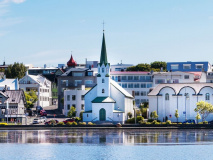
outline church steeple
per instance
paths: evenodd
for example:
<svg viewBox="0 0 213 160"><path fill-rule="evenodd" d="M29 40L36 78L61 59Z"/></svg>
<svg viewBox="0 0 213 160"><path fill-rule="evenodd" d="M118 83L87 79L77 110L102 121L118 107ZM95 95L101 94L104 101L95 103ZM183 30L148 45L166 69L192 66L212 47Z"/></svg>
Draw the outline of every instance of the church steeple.
<svg viewBox="0 0 213 160"><path fill-rule="evenodd" d="M71 53L71 58L70 59L67 63L67 66L70 67L75 67L77 64L74 60L72 56L72 55Z"/></svg>
<svg viewBox="0 0 213 160"><path fill-rule="evenodd" d="M102 48L101 49L100 65L105 64L106 65L108 63L107 58L107 54L105 40L105 36L103 32Z"/></svg>

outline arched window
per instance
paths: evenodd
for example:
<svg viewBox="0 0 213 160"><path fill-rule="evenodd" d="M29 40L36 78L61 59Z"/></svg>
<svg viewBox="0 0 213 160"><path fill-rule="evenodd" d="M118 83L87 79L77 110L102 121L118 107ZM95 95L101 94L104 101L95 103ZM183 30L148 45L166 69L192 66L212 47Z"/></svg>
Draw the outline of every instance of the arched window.
<svg viewBox="0 0 213 160"><path fill-rule="evenodd" d="M102 89L102 93L105 93L105 91L106 90Z"/></svg>
<svg viewBox="0 0 213 160"><path fill-rule="evenodd" d="M105 81L106 80L102 79L102 83L105 83Z"/></svg>
<svg viewBox="0 0 213 160"><path fill-rule="evenodd" d="M210 100L210 94L208 93L206 93L205 98L205 100Z"/></svg>
<svg viewBox="0 0 213 160"><path fill-rule="evenodd" d="M165 95L165 100L169 100L169 94L167 92Z"/></svg>

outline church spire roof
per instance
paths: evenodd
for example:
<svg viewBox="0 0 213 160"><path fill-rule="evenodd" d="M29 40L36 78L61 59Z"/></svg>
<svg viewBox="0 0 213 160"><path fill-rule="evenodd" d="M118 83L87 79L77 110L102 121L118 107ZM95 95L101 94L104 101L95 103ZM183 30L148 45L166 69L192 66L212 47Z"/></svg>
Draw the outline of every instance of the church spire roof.
<svg viewBox="0 0 213 160"><path fill-rule="evenodd" d="M101 49L100 65L105 64L107 64L108 63L107 58L107 54L105 40L105 36L103 32L102 48Z"/></svg>
<svg viewBox="0 0 213 160"><path fill-rule="evenodd" d="M67 66L70 67L75 67L77 64L74 60L72 56L72 55L71 53L71 58L70 59L67 63Z"/></svg>

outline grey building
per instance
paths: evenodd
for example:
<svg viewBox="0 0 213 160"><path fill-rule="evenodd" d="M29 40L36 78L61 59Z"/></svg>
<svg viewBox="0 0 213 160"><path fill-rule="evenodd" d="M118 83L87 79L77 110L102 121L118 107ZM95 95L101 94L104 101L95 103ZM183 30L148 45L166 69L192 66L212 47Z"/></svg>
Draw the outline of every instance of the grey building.
<svg viewBox="0 0 213 160"><path fill-rule="evenodd" d="M85 85L86 90L87 89L91 88L96 85L97 81L96 82L96 77L94 71L89 69L90 68L71 68L57 78L58 84L58 108L62 113L62 109L64 109L63 101L64 95L64 90L71 89L80 89L82 85Z"/></svg>

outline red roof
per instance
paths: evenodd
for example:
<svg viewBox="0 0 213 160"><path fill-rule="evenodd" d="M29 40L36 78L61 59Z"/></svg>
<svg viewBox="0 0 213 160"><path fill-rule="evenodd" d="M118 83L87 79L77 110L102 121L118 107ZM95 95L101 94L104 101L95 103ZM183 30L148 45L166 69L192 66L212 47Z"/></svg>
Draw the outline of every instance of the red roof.
<svg viewBox="0 0 213 160"><path fill-rule="evenodd" d="M75 67L77 64L74 60L71 54L71 57L69 61L67 62L67 66L70 67Z"/></svg>

